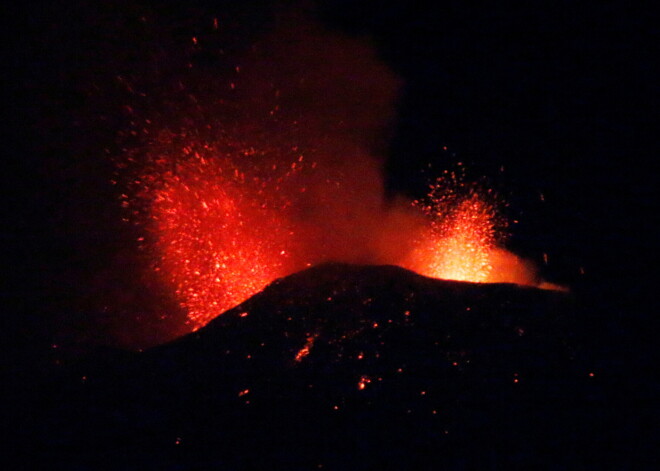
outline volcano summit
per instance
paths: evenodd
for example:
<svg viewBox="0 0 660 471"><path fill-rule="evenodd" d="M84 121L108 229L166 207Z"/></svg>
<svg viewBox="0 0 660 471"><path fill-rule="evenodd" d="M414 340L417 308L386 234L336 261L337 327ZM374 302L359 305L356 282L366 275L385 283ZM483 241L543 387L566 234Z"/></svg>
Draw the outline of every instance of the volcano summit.
<svg viewBox="0 0 660 471"><path fill-rule="evenodd" d="M508 284L480 284L430 279L398 267L325 264L275 281L262 292L219 317L200 330L175 341L140 353L77 367L52 387L45 407L31 432L48 462L70 467L95 468L110 461L116 469L150 466L160 469L349 469L469 467L551 464L570 467L592 463L590 445L612 433L595 425L602 417L602 385L589 369L589 359L574 347L581 330L574 300L567 294Z"/></svg>

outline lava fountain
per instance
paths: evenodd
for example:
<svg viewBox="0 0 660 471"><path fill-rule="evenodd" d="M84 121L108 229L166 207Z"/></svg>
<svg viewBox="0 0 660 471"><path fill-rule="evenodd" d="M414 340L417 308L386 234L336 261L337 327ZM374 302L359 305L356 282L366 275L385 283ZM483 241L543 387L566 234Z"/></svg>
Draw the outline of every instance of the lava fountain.
<svg viewBox="0 0 660 471"><path fill-rule="evenodd" d="M459 163L459 172L445 171L430 188L426 197L413 203L412 207L422 213L425 222L410 241L412 249L399 265L429 277L452 280L487 283L511 283L541 288L567 290L563 287L544 282L533 262L517 256L504 247L509 233L509 222L501 210L507 205L503 198L482 182L470 182L466 180L464 167Z"/></svg>
<svg viewBox="0 0 660 471"><path fill-rule="evenodd" d="M132 119L135 129L128 134L140 142L122 161L124 180L130 181L122 199L136 225L142 228L141 247L149 255L151 272L187 313L189 328L194 330L258 292L274 280L314 264L329 262L399 265L430 277L479 282L504 281L536 285L528 271L500 246L507 226L497 212L497 200L489 190L465 184L448 172L438 180L425 200L412 203L399 199L395 204L385 198L380 160L372 152L389 123L399 81L379 59L370 44L329 33L317 25L296 19L295 27L276 31L245 59L228 86L199 73L198 82L178 83L165 102L178 104L168 109L168 119L150 109ZM195 97L196 90L204 94L204 100ZM150 115L161 116L158 126ZM514 264L519 272L510 275Z"/></svg>
<svg viewBox="0 0 660 471"><path fill-rule="evenodd" d="M137 208L138 222L144 229L145 235L141 240L144 249L151 254L153 273L187 312L189 325L196 330L213 318L260 291L272 281L302 268L291 256L294 251L295 233L287 215L291 204L288 185L303 168L302 157L287 166L278 166L251 147L235 142L206 143L187 135L179 136L169 132L161 132L146 155L141 174L133 181L135 189L125 206Z"/></svg>
<svg viewBox="0 0 660 471"><path fill-rule="evenodd" d="M505 234L506 220L499 215L497 208L499 203L491 190L481 188L475 184L466 184L461 176L445 171L444 175L433 184L426 198L415 202L413 206L419 208L425 215L426 223L422 232L413 242L414 248L403 265L412 270L429 277L463 281L482 282L491 281L492 270L491 255L497 244L502 242Z"/></svg>
<svg viewBox="0 0 660 471"><path fill-rule="evenodd" d="M461 281L488 282L491 271L490 253L494 245L495 231L489 206L476 195L472 195L450 210L434 209L430 217L430 230L425 234L411 257L416 260L412 265L419 273L430 277Z"/></svg>
<svg viewBox="0 0 660 471"><path fill-rule="evenodd" d="M161 186L154 191L152 209L153 230L158 234L154 242L158 257L154 267L172 287L194 326L202 325L219 313L230 308L259 291L276 278L285 274L284 268L289 247L290 233L278 210L282 211L282 207L273 202L251 196L262 195L265 182L249 181L244 173L218 158L205 158L195 153L179 164L176 172L165 172Z"/></svg>

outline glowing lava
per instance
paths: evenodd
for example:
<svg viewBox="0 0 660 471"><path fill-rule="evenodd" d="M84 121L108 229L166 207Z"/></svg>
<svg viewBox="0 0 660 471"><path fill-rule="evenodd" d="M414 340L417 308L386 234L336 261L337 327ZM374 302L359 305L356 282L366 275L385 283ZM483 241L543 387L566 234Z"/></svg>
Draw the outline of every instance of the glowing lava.
<svg viewBox="0 0 660 471"><path fill-rule="evenodd" d="M189 327L194 330L257 293L273 281L309 266L326 262L399 265L430 277L480 282L509 281L527 283L525 268L514 256L497 247L505 226L496 211L496 198L489 191L465 184L448 172L435 185L426 201L414 204L385 198L382 162L373 151L388 128L400 81L379 60L370 44L337 36L312 23L304 28L297 18L292 28L275 29L234 67L232 76L208 76L203 70L186 72L185 78L158 89L150 100L136 99L145 108L127 106L131 129L123 134L121 147L126 152L118 166L127 218L138 228L141 249L159 283L187 314ZM314 337L294 357L298 362L310 353Z"/></svg>
<svg viewBox="0 0 660 471"><path fill-rule="evenodd" d="M306 185L317 180L320 169L314 164L312 173L304 175L301 156L288 165L274 165L265 154L249 148L203 144L179 144L166 132L146 159L148 163L135 184L138 188L136 207L143 207L143 222L147 235L142 245L153 254L152 270L187 312L189 325L194 330L257 293L273 281L308 266L307 260L351 262L347 253L337 250L327 254L327 244L318 244L315 232L309 230L310 219L300 220L301 209L312 203L319 205L317 212L327 214L329 205L321 199L307 197L301 200L298 195L307 195ZM530 270L516 257L497 246L503 238L505 222L497 212L497 200L490 191L462 183L454 174L447 173L435 183L426 200L416 202L407 210L412 214L422 211L424 224L397 231L411 249L405 258L388 258L390 254L372 253L372 264L384 259L429 277L476 282L513 282L523 284L535 284ZM349 222L335 218L328 221L332 239L339 247L353 239L344 236L353 232L345 225L360 224L360 220ZM309 353L315 337L311 337L295 358L298 362ZM383 234L392 233L392 227L381 227ZM376 240L383 235L375 233L370 236ZM276 158L282 159L282 152L275 152ZM381 220L388 221L385 212Z"/></svg>
<svg viewBox="0 0 660 471"><path fill-rule="evenodd" d="M218 315L257 293L276 278L289 274L292 269L288 266L292 232L286 221L286 202L276 190L290 172L277 179L273 176L278 174L270 167L270 178L261 178L258 164L248 173L240 169L236 161L249 160L247 155L223 156L222 152L212 146L188 146L179 151L165 152L153 159L147 172L139 180L143 186L140 196L147 207L148 248L154 253L153 271L172 291L182 307L186 310L193 329L199 328Z"/></svg>
<svg viewBox="0 0 660 471"><path fill-rule="evenodd" d="M302 163L303 158L295 153L287 157L283 150L257 151L251 147L201 143L163 133L147 154L144 167L135 181L135 198L126 197L125 205L138 207L138 219L146 230L142 245L152 256L152 271L187 313L189 326L194 330L259 292L274 280L309 266L310 262L354 262L356 250L365 249L364 263L393 263L433 278L478 282L509 282L538 285L533 268L499 246L504 238L506 223L497 210L499 202L492 192L474 184L470 185L448 172L433 185L426 199L405 208L406 219L393 218L386 208L374 214L362 211L363 218L327 217L342 212L329 210L338 205L340 209L363 205L358 194L328 201L326 192L319 192L323 197L313 196L320 177L334 183L327 169L314 163L307 169ZM392 242L380 245L368 243L394 233L408 251L392 255ZM315 339L313 335L294 358L300 362L309 352ZM354 233L368 228L365 244L356 244ZM379 226L365 223L364 217L378 218L383 223ZM406 227L390 221L417 221ZM283 157L293 159L293 163L282 165ZM320 244L319 231L329 238ZM320 214L325 216L326 222L319 226Z"/></svg>
<svg viewBox="0 0 660 471"><path fill-rule="evenodd" d="M317 337L317 335L311 335L307 337L305 345L298 351L295 357L295 362L301 362L304 358L308 356L312 348Z"/></svg>
<svg viewBox="0 0 660 471"><path fill-rule="evenodd" d="M407 268L429 277L463 281L482 282L490 282L493 268L491 258L497 242L502 238L503 220L498 215L494 198L489 191L481 191L476 187L457 182L456 175L445 173L445 178L441 179L433 186L425 201L415 203L424 213L429 222L415 242L415 247L408 259L404 264Z"/></svg>
<svg viewBox="0 0 660 471"><path fill-rule="evenodd" d="M429 239L423 242L418 255L422 257L421 263L418 270L421 274L437 278L465 281L483 282L488 280L492 267L490 263L490 253L494 243L494 225L487 205L476 196L462 202L444 219L432 221Z"/></svg>

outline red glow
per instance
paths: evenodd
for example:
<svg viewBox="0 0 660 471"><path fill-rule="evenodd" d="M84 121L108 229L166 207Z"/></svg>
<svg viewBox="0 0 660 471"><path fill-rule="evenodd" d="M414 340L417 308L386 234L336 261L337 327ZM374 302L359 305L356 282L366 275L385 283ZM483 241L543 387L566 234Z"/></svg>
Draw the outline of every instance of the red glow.
<svg viewBox="0 0 660 471"><path fill-rule="evenodd" d="M384 227L380 235L372 224L363 239L365 255L359 254L360 245L347 244L356 233L349 228L360 221L346 221L339 218L322 221L323 227L332 230L334 221L336 232L328 232L316 226L318 214L312 224L300 217L310 204L319 204L314 210L323 214L323 204L334 209L326 189L341 182L335 173L323 179L325 168L315 163L306 169L302 156L291 154L292 164L275 163L253 148L213 145L190 142L177 148L170 136L165 135L164 146L157 147L158 153L150 154L145 170L132 182L137 186L136 199L123 194L123 207L143 209L148 237L139 237L141 244L153 253L152 270L187 312L190 326L194 330L260 291L275 279L309 266L310 262L363 260L371 263L383 261L400 265L429 277L478 282L504 281L536 285L532 270L515 256L498 247L505 225L496 210L496 202L490 193L462 183L452 174L447 174L433 186L426 202L416 202L405 210L410 227ZM381 244L394 232L412 250L405 256L390 250L391 244ZM297 362L308 354L313 342L313 337L296 356ZM345 195L340 198L340 207L361 201L345 200ZM420 225L415 214L421 211L427 224ZM307 192L310 182L320 186ZM242 312L238 316L245 317L250 313Z"/></svg>
<svg viewBox="0 0 660 471"><path fill-rule="evenodd" d="M315 24L303 29L298 22L292 30L277 31L236 65L232 74L220 78L191 74L157 93L152 103L164 103L154 109L125 105L131 117L131 129L124 137L126 151L120 163L118 180L130 180L121 186L121 204L126 213L125 220L139 227L138 241L160 286L186 311L188 328L195 330L254 295L276 279L318 263L335 262L399 265L430 277L479 282L512 282L538 286L540 282L531 266L500 247L506 225L497 212L497 201L490 191L465 184L448 172L433 187L426 201L413 203L403 199L386 200L381 165L370 149L391 117L399 80L384 66L368 43L331 35ZM308 355L314 341L312 336L294 358L298 362ZM193 36L191 50L205 47L204 36ZM219 29L218 18L213 18L213 29Z"/></svg>
<svg viewBox="0 0 660 471"><path fill-rule="evenodd" d="M402 264L407 268L429 277L461 281L495 283L513 283L538 287L544 289L567 289L543 281L537 274L536 266L531 262L520 258L503 248L507 233L508 223L500 212L503 202L490 190L474 184L466 184L462 175L447 172L433 185L426 199L415 202L414 206L422 211L426 218L427 223L414 239L414 248Z"/></svg>
<svg viewBox="0 0 660 471"><path fill-rule="evenodd" d="M155 193L152 216L158 235L156 247L160 254L158 267L172 286L183 307L187 308L190 320L196 325L201 325L264 288L267 284L282 274L283 256L279 255L286 244L286 231L266 208L260 206L258 201L250 201L241 189L244 177L239 173L225 177L222 167L211 161L195 158L197 165L181 169L177 175L170 174L162 188Z"/></svg>
<svg viewBox="0 0 660 471"><path fill-rule="evenodd" d="M424 234L412 256L411 268L421 274L436 278L465 281L484 282L488 281L492 268L490 261L490 253L495 244L495 227L492 207L479 198L478 194L473 194L448 210L444 207L429 209L430 217L430 230ZM435 202L441 205L442 201Z"/></svg>
<svg viewBox="0 0 660 471"><path fill-rule="evenodd" d="M151 156L146 171L134 181L140 188L135 206L144 208L145 226L150 234L143 243L154 255L152 270L162 282L171 289L179 303L187 312L192 329L199 328L215 317L258 292L275 279L291 273L292 268L288 266L292 232L286 218L287 201L279 185L294 171L277 172L271 167L267 178L259 166L250 161L250 150L237 152L231 148L222 152L213 146L189 143L178 150L165 138L167 145L160 154ZM243 312L239 317L246 317L249 313Z"/></svg>
<svg viewBox="0 0 660 471"><path fill-rule="evenodd" d="M308 356L314 343L316 339L316 336L308 336L305 344L297 353L295 357L295 361L298 362L302 361L304 358Z"/></svg>
<svg viewBox="0 0 660 471"><path fill-rule="evenodd" d="M491 281L493 269L491 258L494 248L504 237L505 220L498 214L497 199L490 190L484 190L475 185L466 184L462 175L446 172L442 178L437 180L424 200L415 202L415 206L422 210L428 222L423 232L417 237L414 250L407 259L406 266L414 271L430 277L462 281L483 282Z"/></svg>

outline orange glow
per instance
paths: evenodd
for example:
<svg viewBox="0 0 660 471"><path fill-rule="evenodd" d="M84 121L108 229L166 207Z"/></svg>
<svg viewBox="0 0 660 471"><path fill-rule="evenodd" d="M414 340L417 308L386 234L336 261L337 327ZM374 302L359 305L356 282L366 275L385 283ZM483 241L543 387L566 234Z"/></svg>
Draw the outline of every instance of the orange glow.
<svg viewBox="0 0 660 471"><path fill-rule="evenodd" d="M437 181L424 201L415 203L426 215L428 223L422 234L418 238L407 263L408 267L414 271L429 277L463 281L482 282L490 281L492 269L491 260L491 253L502 233L503 219L498 217L494 198L489 194L487 199L476 187L463 184L456 175L446 172L444 178Z"/></svg>
<svg viewBox="0 0 660 471"><path fill-rule="evenodd" d="M295 361L298 362L302 361L306 356L308 356L314 343L316 339L316 338L315 334L314 336L308 336L305 344L297 353L295 357Z"/></svg>
<svg viewBox="0 0 660 471"><path fill-rule="evenodd" d="M162 153L150 156L145 171L133 182L138 186L136 202L125 198L126 206L133 205L144 213L143 224L149 236L141 239L141 244L153 254L152 268L154 273L171 291L179 303L187 312L189 325L194 330L260 291L272 281L293 271L288 265L292 232L285 217L287 201L277 190L284 180L294 173L290 170L265 172L259 164L250 160L250 151L228 147L222 151L209 144L188 143L178 149L166 135L163 139L165 146L155 148ZM249 313L243 312L238 316L246 317Z"/></svg>
<svg viewBox="0 0 660 471"><path fill-rule="evenodd" d="M510 282L539 286L533 266L496 245L503 240L506 224L496 211L496 199L489 191L461 183L453 174L447 174L432 187L427 199L406 209L411 225L397 232L411 251L403 257L390 255L390 245L364 245L365 254L345 252L344 234L354 234L346 224L359 224L338 219L327 221L331 243L339 248L328 251L329 243L318 244L321 229L300 216L313 203L319 204L319 214L328 203L325 191L320 191L324 198L314 202L309 195L317 190L308 186L323 176L324 169L315 162L307 168L298 152L290 154L292 165L281 165L283 153L271 150L277 160L270 160L267 153L237 144L210 144L186 140L186 144L175 144L176 139L165 133L148 155L144 170L133 181L132 195L122 194L122 206L134 212L147 232L137 240L152 256L152 271L187 312L189 328L195 330L259 292L274 280L309 266L309 261L354 261L394 263L429 277L476 282ZM309 353L315 338L310 337L294 359L299 362ZM393 229L372 227L368 237L376 240ZM418 212L422 213L424 223L419 224ZM250 313L243 311L238 315L245 318Z"/></svg>
<svg viewBox="0 0 660 471"><path fill-rule="evenodd" d="M380 146L383 133L392 121L400 80L382 63L369 43L332 34L313 22L296 18L293 28L284 23L240 57L226 57L229 74L208 75L204 66L167 80L143 94L123 76L116 77L133 98L121 106L130 120L118 143L117 170L113 177L122 210L122 220L130 224L139 248L136 265L146 269L145 285L155 289L154 317L178 319L177 305L185 314L187 323L172 335L199 329L217 316L249 299L275 280L311 266L327 262L400 266L429 277L478 282L509 282L558 289L538 278L534 266L501 248L507 226L497 210L500 203L490 190L467 183L449 171L433 186L427 198L413 204L403 196L386 197ZM186 36L186 55L208 46L204 36ZM294 357L297 362L308 356L315 340L311 337ZM211 18L214 30L222 29L222 20ZM192 67L193 58L183 60ZM238 310L241 319L249 314Z"/></svg>
<svg viewBox="0 0 660 471"><path fill-rule="evenodd" d="M415 239L413 249L401 266L429 277L452 280L488 283L512 283L537 287L543 289L568 290L564 287L545 282L539 277L534 263L519 257L502 247L508 233L506 220L499 211L504 204L491 190L463 182L463 177L446 171L444 176L433 185L426 199L414 202L413 207L421 210L427 222Z"/></svg>
<svg viewBox="0 0 660 471"><path fill-rule="evenodd" d="M453 280L481 282L487 282L492 269L490 262L490 252L494 245L495 233L493 218L490 208L475 195L461 202L447 217L432 220L430 230L424 237L413 256L415 260L415 269L421 274L432 277Z"/></svg>
<svg viewBox="0 0 660 471"><path fill-rule="evenodd" d="M366 388L367 384L371 383L371 379L367 376L362 375L358 383L358 390L363 390Z"/></svg>

